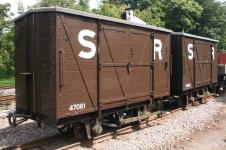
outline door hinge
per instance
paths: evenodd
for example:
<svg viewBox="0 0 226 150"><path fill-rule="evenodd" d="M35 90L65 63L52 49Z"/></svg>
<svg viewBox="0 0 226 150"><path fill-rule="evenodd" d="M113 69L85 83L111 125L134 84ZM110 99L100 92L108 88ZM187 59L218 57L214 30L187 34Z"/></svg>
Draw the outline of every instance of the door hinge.
<svg viewBox="0 0 226 150"><path fill-rule="evenodd" d="M151 36L150 34L151 38L154 38L154 32L151 32Z"/></svg>

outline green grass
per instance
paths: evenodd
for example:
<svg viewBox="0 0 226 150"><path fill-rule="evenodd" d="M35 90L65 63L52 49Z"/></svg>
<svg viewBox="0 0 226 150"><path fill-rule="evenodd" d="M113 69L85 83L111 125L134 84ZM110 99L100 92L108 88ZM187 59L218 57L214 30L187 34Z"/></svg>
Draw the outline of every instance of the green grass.
<svg viewBox="0 0 226 150"><path fill-rule="evenodd" d="M13 75L12 77L0 78L0 86L15 86L15 78Z"/></svg>

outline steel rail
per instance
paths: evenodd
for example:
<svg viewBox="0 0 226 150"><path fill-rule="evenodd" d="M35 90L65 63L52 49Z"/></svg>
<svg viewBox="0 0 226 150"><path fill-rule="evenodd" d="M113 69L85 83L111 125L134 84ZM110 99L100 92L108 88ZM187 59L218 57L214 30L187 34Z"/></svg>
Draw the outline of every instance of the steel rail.
<svg viewBox="0 0 226 150"><path fill-rule="evenodd" d="M13 95L7 95L5 96L0 96L0 102L7 101L15 101L15 96Z"/></svg>
<svg viewBox="0 0 226 150"><path fill-rule="evenodd" d="M1 90L4 89L2 90L11 89L15 89L15 86L0 86L0 90Z"/></svg>

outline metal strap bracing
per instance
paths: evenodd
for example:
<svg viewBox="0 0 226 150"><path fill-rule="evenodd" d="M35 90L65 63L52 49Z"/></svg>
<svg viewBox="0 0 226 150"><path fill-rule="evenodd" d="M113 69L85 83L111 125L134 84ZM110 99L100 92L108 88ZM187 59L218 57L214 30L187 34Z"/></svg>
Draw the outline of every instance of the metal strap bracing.
<svg viewBox="0 0 226 150"><path fill-rule="evenodd" d="M154 80L154 73L155 75L154 68L154 36L155 36L154 32L151 32L150 35L150 40L151 38L150 43L151 41L150 46L151 44L150 49L150 70L149 68L150 76L151 78L149 82L151 83L149 83L150 89L149 89L150 91L150 104L154 103L153 102L152 100L154 97L154 93L155 95L154 90L155 92L154 87L155 89Z"/></svg>
<svg viewBox="0 0 226 150"><path fill-rule="evenodd" d="M79 72L81 76L83 82L85 86L87 93L92 104L95 109L96 109L96 108L94 104L90 93L88 89L88 87L85 81L84 77L82 73L82 71L77 59L75 54L74 51L71 41L67 32L67 30L63 20L64 20L62 15L60 15L61 22L63 26L66 36L68 40L69 44L71 50L77 66L78 66Z"/></svg>
<svg viewBox="0 0 226 150"><path fill-rule="evenodd" d="M34 82L36 81L40 81L39 78L39 64L40 66L39 59L40 59L39 56L39 49L38 42L36 41L40 40L37 38L37 31L39 31L39 29L37 25L37 16L38 15L34 14L32 16L32 30L33 34L32 38L33 42L32 47L33 45L32 49L33 53L33 60L34 66L32 67L36 69L33 72L33 99L35 100L33 100L34 113L36 113L37 109L39 112L39 108L35 108L38 107L40 107L39 103L41 103L40 100L40 83L38 82Z"/></svg>
<svg viewBox="0 0 226 150"><path fill-rule="evenodd" d="M97 113L98 119L98 121L100 121L102 117L101 107L100 94L100 40L101 36L100 38L101 34L100 35L101 31L101 26L100 21L98 18L97 31L97 101L98 113L97 111L98 115Z"/></svg>
<svg viewBox="0 0 226 150"><path fill-rule="evenodd" d="M165 52L166 54L168 54L168 57L164 57L167 58L167 61L166 61L168 63L169 59L171 56L170 56L170 52L167 52L168 51L167 45L169 44L170 40L167 37L165 44L166 45L166 51ZM170 75L169 75L169 72L167 71L168 76L167 76L167 87L169 87L171 85L169 83L170 82ZM163 53L163 57L165 54ZM165 66L165 70L166 70L166 66ZM169 67L169 64L168 67ZM164 51L163 52L164 52ZM171 63L171 62L170 62Z"/></svg>
<svg viewBox="0 0 226 150"><path fill-rule="evenodd" d="M28 16L26 16L25 19L25 28L26 42L26 70L24 71L28 72L29 68L29 63L30 65L29 58L29 43L28 45L29 41L29 37L28 26ZM30 104L28 89L29 84L28 86L27 82L28 84L28 79L26 75L25 78L25 85L26 89L25 87L26 93L26 97L27 103L26 101L27 105L27 110L29 110Z"/></svg>
<svg viewBox="0 0 226 150"><path fill-rule="evenodd" d="M210 64L211 68L211 83L213 83L213 59L212 52L212 48L211 44L209 44L210 52L211 52L210 55L211 60Z"/></svg>

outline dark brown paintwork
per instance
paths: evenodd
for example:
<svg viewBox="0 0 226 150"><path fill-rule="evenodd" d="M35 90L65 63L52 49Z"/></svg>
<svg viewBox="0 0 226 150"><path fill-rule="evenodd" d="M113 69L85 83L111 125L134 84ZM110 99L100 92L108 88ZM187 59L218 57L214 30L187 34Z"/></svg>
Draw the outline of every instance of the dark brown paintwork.
<svg viewBox="0 0 226 150"><path fill-rule="evenodd" d="M211 50L210 43L205 41L197 40L195 40L194 43L195 48L194 46L195 52L194 50L195 72L195 87L200 87L205 86L211 84Z"/></svg>
<svg viewBox="0 0 226 150"><path fill-rule="evenodd" d="M155 98L158 98L168 96L170 95L170 88L171 64L171 35L166 33L161 33L155 33L155 39L160 39L162 42L162 60L159 60L157 53L156 56L154 67L154 88Z"/></svg>
<svg viewBox="0 0 226 150"><path fill-rule="evenodd" d="M217 49L217 43L211 41L200 39L193 37L178 35L173 35L172 38L172 47L173 63L172 61L173 67L173 71L171 81L173 81L172 86L171 84L172 93L177 93L194 89L210 85L217 82L217 63L216 59ZM193 50L194 56L193 60L188 59L189 52L188 51L188 44L193 44L194 46ZM215 49L214 58L213 60L212 51L212 47L213 45Z"/></svg>
<svg viewBox="0 0 226 150"><path fill-rule="evenodd" d="M195 85L195 81L194 77L195 79L194 72L195 72L194 67L195 67L194 64L194 58L193 60L189 60L188 57L189 53L188 52L188 44L193 44L193 39L191 38L184 38L183 36L182 41L182 51L183 49L182 57L183 71L182 69L183 79L182 77L183 81L182 87L183 85L183 91L189 90L194 88L195 87L194 83ZM190 83L190 87L188 86Z"/></svg>
<svg viewBox="0 0 226 150"><path fill-rule="evenodd" d="M150 101L154 98L169 96L170 92L170 73L171 69L170 58L170 33L147 28L138 27L94 18L81 16L54 11L52 12L37 12L29 13L23 17L16 21L16 82L17 104L17 110L23 110L40 114L43 116L41 119L51 125L53 121L67 117L97 112L99 110L104 110L121 106L128 106L139 102ZM91 59L85 59L78 56L80 51L90 51L90 49L81 45L78 40L78 33L85 28L96 33L95 38L85 37L85 39L94 43L97 48L97 54ZM163 61L157 60L154 62L153 52L154 44L154 38L160 39L163 44ZM77 110L69 110L70 106L76 104L85 103L85 109Z"/></svg>
<svg viewBox="0 0 226 150"><path fill-rule="evenodd" d="M55 13L43 13L39 14L30 14L24 17L19 21L15 22L16 32L16 100L16 107L18 111L23 111L37 113L47 116L51 118L56 116L56 111L55 107L56 103L55 76L55 28Z"/></svg>

